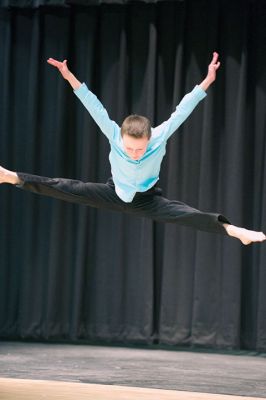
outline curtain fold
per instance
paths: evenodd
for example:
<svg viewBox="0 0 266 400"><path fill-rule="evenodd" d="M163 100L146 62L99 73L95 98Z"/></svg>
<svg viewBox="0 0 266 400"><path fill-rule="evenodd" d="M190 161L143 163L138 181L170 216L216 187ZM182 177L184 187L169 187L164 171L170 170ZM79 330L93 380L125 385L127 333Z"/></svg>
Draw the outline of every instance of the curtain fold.
<svg viewBox="0 0 266 400"><path fill-rule="evenodd" d="M12 7L19 8L37 8L45 6L46 7L66 7L81 6L85 7L92 6L99 6L103 4L111 5L115 4L122 5L126 5L136 3L136 0L19 0L19 2L16 0L1 0L0 8L8 8ZM180 1L182 2L186 0L137 0L138 2L149 3L170 2Z"/></svg>
<svg viewBox="0 0 266 400"><path fill-rule="evenodd" d="M209 88L207 97L169 141L159 181L165 196L182 201L202 210L224 213L234 224L266 232L265 211L266 187L265 131L266 77L265 69L266 9L264 1L227 1L192 0L173 2L146 2L85 7L37 7L45 2L25 2L25 8L11 8L12 2L3 2L0 11L0 84L1 90L0 113L0 164L10 169L54 177L58 176L96 182L105 182L111 174L108 158L109 148L107 140L57 71L45 62L50 57L68 60L69 68L92 89L118 124L130 113L140 113L150 118L154 127L167 119L183 96L204 78L214 49L220 53L221 63L216 82ZM179 226L155 223L146 219L73 205L27 193L7 185L1 185L0 193L0 337L7 339L93 341L201 346L216 348L266 350L266 272L266 244L256 244L246 247L234 239L190 230Z"/></svg>

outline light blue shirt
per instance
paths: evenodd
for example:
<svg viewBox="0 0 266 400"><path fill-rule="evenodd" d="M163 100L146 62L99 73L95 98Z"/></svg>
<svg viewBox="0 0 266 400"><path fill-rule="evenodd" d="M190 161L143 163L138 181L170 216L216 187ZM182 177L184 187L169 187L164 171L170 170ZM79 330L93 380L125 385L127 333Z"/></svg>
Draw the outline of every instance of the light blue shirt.
<svg viewBox="0 0 266 400"><path fill-rule="evenodd" d="M131 202L137 192L144 192L149 189L158 181L161 163L165 153L167 140L186 119L191 113L199 102L206 96L205 92L200 86L196 86L191 92L185 95L168 120L153 129L145 154L138 160L133 160L128 157L124 149L120 128L116 123L110 119L106 110L98 99L87 87L84 82L74 93L81 101L109 141L111 149L109 157L112 175L117 195L125 202Z"/></svg>

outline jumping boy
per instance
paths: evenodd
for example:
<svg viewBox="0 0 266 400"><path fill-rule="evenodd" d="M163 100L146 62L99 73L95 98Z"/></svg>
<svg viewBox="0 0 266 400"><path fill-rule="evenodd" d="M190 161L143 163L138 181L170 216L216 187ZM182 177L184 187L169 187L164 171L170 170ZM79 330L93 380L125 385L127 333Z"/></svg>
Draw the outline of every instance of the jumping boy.
<svg viewBox="0 0 266 400"><path fill-rule="evenodd" d="M161 163L165 153L167 140L187 118L196 106L206 95L206 91L216 78L216 72L220 65L217 53L213 53L213 57L208 69L207 77L189 93L184 97L168 120L153 129L148 119L139 115L130 115L123 122L121 128L109 118L107 111L92 92L72 74L68 68L66 59L62 62L49 58L48 63L57 68L72 87L76 95L84 105L109 141L111 150L109 157L112 175L106 184L100 183L87 183L75 180L60 178L50 178L10 171L0 166L0 183L9 183L30 191L70 202L83 204L89 206L130 213L150 218L157 221L175 223L204 231L224 234L237 238L244 244L265 241L266 237L264 233L250 230L232 225L227 218L220 214L203 212L193 208L181 202L167 199L162 196L162 191L157 185Z"/></svg>

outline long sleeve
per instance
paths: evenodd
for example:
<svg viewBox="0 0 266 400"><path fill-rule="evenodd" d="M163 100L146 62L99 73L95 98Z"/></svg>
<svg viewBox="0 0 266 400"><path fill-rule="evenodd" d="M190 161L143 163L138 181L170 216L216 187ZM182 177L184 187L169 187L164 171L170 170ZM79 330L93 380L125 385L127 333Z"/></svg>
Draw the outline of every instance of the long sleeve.
<svg viewBox="0 0 266 400"><path fill-rule="evenodd" d="M120 133L120 128L115 122L110 119L108 114L106 110L98 99L87 87L85 83L82 84L78 89L74 90L75 94L83 104L90 114L101 130L107 137L110 140L114 140L115 136Z"/></svg>
<svg viewBox="0 0 266 400"><path fill-rule="evenodd" d="M153 137L164 135L163 136L166 141L177 129L188 117L192 112L199 102L205 97L206 97L206 93L201 87L197 85L191 92L185 95L181 101L177 106L175 111L171 115L169 119L153 129Z"/></svg>

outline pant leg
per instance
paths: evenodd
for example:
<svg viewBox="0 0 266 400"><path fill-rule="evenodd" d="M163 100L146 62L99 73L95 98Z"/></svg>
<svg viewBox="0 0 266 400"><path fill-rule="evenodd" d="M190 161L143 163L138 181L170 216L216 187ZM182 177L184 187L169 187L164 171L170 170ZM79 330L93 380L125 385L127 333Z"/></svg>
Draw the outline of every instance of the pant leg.
<svg viewBox="0 0 266 400"><path fill-rule="evenodd" d="M88 206L99 208L103 208L116 211L123 211L125 203L118 197L111 185L100 183L87 183L77 180L61 178L52 178L28 174L19 172L18 175L23 184L17 186L23 189L35 193L74 203L82 204Z"/></svg>
<svg viewBox="0 0 266 400"><path fill-rule="evenodd" d="M97 183L87 183L76 180L61 178L51 178L22 173L17 173L23 183L20 187L25 190L70 202L98 208L104 208L110 210L124 212L137 215L141 217L147 217L159 222L168 223L175 223L204 231L225 234L227 234L222 223L231 223L222 214L202 212L181 202L164 198L161 194L161 189L156 186L143 193L137 193L131 203L124 203L116 194L112 179L107 184Z"/></svg>
<svg viewBox="0 0 266 400"><path fill-rule="evenodd" d="M228 235L223 225L225 223L230 224L229 220L224 216L218 213L203 212L192 207L182 202L174 200L168 200L161 195L161 189L156 187L145 193L137 193L132 202L127 207L127 212L147 217L159 222L168 223L174 223L193 228L198 230L215 233Z"/></svg>

